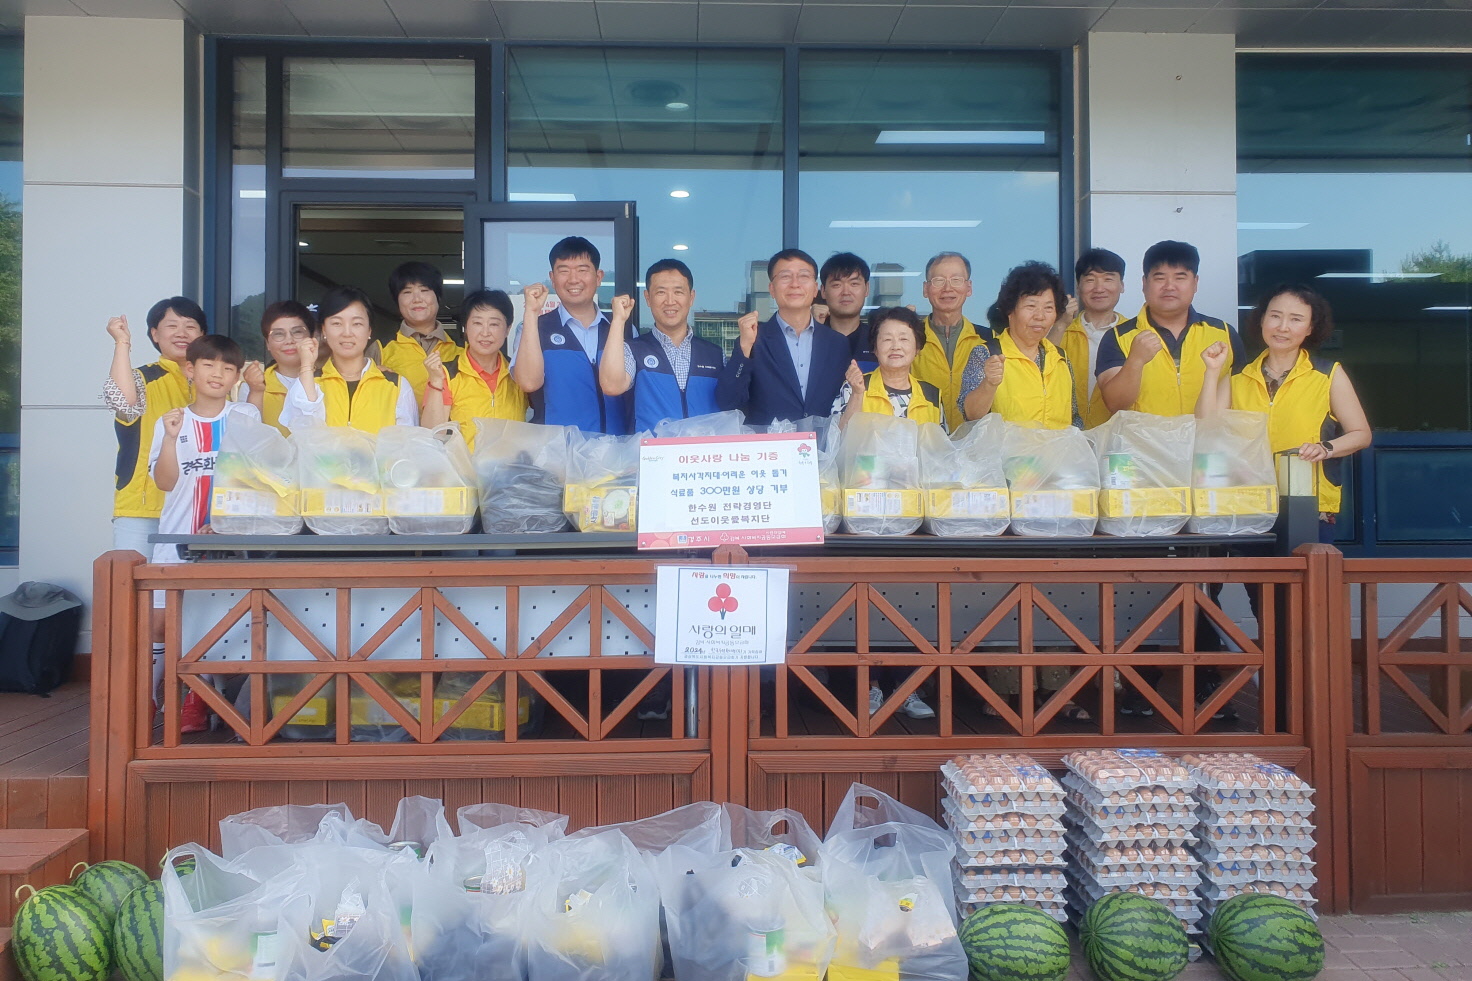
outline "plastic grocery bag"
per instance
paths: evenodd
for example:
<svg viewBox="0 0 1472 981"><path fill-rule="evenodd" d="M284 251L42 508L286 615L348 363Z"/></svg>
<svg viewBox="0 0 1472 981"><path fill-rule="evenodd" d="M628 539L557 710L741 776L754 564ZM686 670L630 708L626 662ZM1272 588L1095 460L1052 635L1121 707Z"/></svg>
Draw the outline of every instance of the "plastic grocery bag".
<svg viewBox="0 0 1472 981"><path fill-rule="evenodd" d="M940 824L929 816L876 789L860 783L852 783L835 812L827 833L827 839L846 831L868 828L887 823L904 823L937 830L943 830Z"/></svg>
<svg viewBox="0 0 1472 981"><path fill-rule="evenodd" d="M478 498L474 472L468 450L456 424L450 423L432 430L414 426L391 426L380 430L377 439L376 454L385 512L391 533L443 535L467 533L474 520Z"/></svg>
<svg viewBox="0 0 1472 981"><path fill-rule="evenodd" d="M725 803L722 807L722 823L725 836L734 848L772 851L788 857L801 868L808 869L816 868L821 859L821 840L799 812L786 808L769 811L753 811L739 804Z"/></svg>
<svg viewBox="0 0 1472 981"><path fill-rule="evenodd" d="M1191 514L1190 486L1196 423L1193 415L1167 416L1123 410L1086 434L1095 449L1101 485L1098 530L1105 534L1136 537L1174 535L1184 527Z"/></svg>
<svg viewBox="0 0 1472 981"><path fill-rule="evenodd" d="M815 870L802 870L790 855L770 850L738 849L711 854L675 845L654 860L668 930L673 974L676 981L743 981L755 977L822 978L834 950L835 930L824 909L822 880Z"/></svg>
<svg viewBox="0 0 1472 981"><path fill-rule="evenodd" d="M567 486L563 505L569 519L580 532L634 531L636 524L640 435L615 436L588 434L575 430L569 434L569 452Z"/></svg>
<svg viewBox="0 0 1472 981"><path fill-rule="evenodd" d="M217 856L193 842L170 850L164 858L161 882L164 904L163 944L162 955L165 979L209 978L224 981L276 978L279 952L279 912L284 901L296 890L298 877L293 871L265 879Z"/></svg>
<svg viewBox="0 0 1472 981"><path fill-rule="evenodd" d="M227 860L233 860L253 848L305 843L315 838L328 815L335 815L340 821L349 822L354 819L346 804L301 805L288 804L257 808L225 817L219 823L222 856Z"/></svg>
<svg viewBox="0 0 1472 981"><path fill-rule="evenodd" d="M839 448L842 432L829 417L810 416L796 421L775 420L764 430L769 433L814 432L818 455L821 510L823 514L825 534L836 534L842 525L842 490L838 464Z"/></svg>
<svg viewBox="0 0 1472 981"><path fill-rule="evenodd" d="M350 427L311 426L293 431L290 440L297 452L300 513L311 530L320 535L380 535L388 533L389 524L383 510L373 437Z"/></svg>
<svg viewBox="0 0 1472 981"><path fill-rule="evenodd" d="M619 831L608 831L588 837L570 837L552 841L536 851L527 866L527 903L523 921L527 948L529 981L651 981L660 967L659 898L654 876L634 845Z"/></svg>
<svg viewBox="0 0 1472 981"><path fill-rule="evenodd" d="M927 530L939 537L975 537L1000 535L1007 529L1010 519L1010 497L1003 472L1003 420L997 414L990 413L978 420L966 423L950 438L939 424L926 423L919 426L919 452Z"/></svg>
<svg viewBox="0 0 1472 981"><path fill-rule="evenodd" d="M1187 523L1188 530L1195 533L1225 535L1265 533L1272 530L1278 513L1278 487L1267 427L1267 414L1228 409L1215 418L1199 420L1197 424L1192 478L1193 516Z"/></svg>
<svg viewBox="0 0 1472 981"><path fill-rule="evenodd" d="M475 420L476 430L474 464L479 486L482 531L487 534L508 535L565 531L568 527L563 501L567 470L568 434L573 431L570 427L540 425L511 420L479 418Z"/></svg>
<svg viewBox="0 0 1472 981"><path fill-rule="evenodd" d="M304 525L298 511L297 474L294 448L284 435L274 427L238 414L232 416L224 430L212 485L210 526L216 533L224 534L257 535L287 535L300 533Z"/></svg>
<svg viewBox="0 0 1472 981"><path fill-rule="evenodd" d="M716 436L738 435L748 431L744 425L744 414L738 410L730 410L685 418L670 418L662 420L656 424L653 435L658 438L694 438Z"/></svg>
<svg viewBox="0 0 1472 981"><path fill-rule="evenodd" d="M419 981L410 952L408 902L394 899L385 873L394 864L421 869L423 864L412 857L338 845L321 844L304 848L296 854L298 872L297 887L281 906L276 981Z"/></svg>
<svg viewBox="0 0 1472 981"><path fill-rule="evenodd" d="M569 818L565 815L507 804L486 802L461 807L457 812L457 819L462 835L468 835L475 831L499 827L510 824L523 824L528 826L548 829L551 839L565 836Z"/></svg>
<svg viewBox="0 0 1472 981"><path fill-rule="evenodd" d="M630 841L639 852L651 855L660 853L669 847L677 845L709 853L729 850L731 845L724 823L724 817L721 805L710 801L698 801L650 817L623 823L580 829L567 837L574 839L598 836L615 830Z"/></svg>
<svg viewBox="0 0 1472 981"><path fill-rule="evenodd" d="M850 532L867 535L892 536L912 534L921 527L923 512L918 453L919 426L910 419L866 412L851 417L843 433L839 454L839 466L842 482L844 524Z"/></svg>
<svg viewBox="0 0 1472 981"><path fill-rule="evenodd" d="M1012 500L1011 530L1017 535L1045 537L1089 536L1094 533L1097 520L1099 488L1098 469L1089 441L1077 428L1047 429L1004 423L1004 470Z"/></svg>

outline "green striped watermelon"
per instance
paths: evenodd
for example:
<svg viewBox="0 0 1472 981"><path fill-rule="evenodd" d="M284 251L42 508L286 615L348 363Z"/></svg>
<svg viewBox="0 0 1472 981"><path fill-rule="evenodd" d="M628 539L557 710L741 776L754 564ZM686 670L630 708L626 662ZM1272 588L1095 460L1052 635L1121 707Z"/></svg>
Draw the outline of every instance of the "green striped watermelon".
<svg viewBox="0 0 1472 981"><path fill-rule="evenodd" d="M1297 905L1282 897L1259 894L1241 894L1224 902L1212 913L1207 930L1212 951L1224 973L1234 981L1308 981L1320 973L1324 965L1325 947L1321 932L1312 917Z"/></svg>
<svg viewBox="0 0 1472 981"><path fill-rule="evenodd" d="M128 981L162 981L162 941L164 912L161 882L149 881L129 894L120 906L113 930L113 952L118 968Z"/></svg>
<svg viewBox="0 0 1472 981"><path fill-rule="evenodd" d="M112 961L104 911L81 889L72 885L60 885L46 888L30 896L17 911L12 942L15 961L26 981L105 981L111 973Z"/></svg>
<svg viewBox="0 0 1472 981"><path fill-rule="evenodd" d="M1182 972L1188 963L1189 943L1180 919L1160 902L1134 892L1118 892L1104 896L1089 908L1080 925L1079 931L1085 956L1100 981L1168 981Z"/></svg>
<svg viewBox="0 0 1472 981"><path fill-rule="evenodd" d="M137 867L127 862L112 860L88 866L72 880L72 884L85 892L102 908L107 918L106 925L110 932L119 907L125 898L134 890L150 881L148 875Z"/></svg>
<svg viewBox="0 0 1472 981"><path fill-rule="evenodd" d="M1066 976L1070 962L1069 941L1061 925L1037 908L1018 904L995 904L976 910L964 922L959 932L959 938L969 960L972 978L976 981L1056 981Z"/></svg>

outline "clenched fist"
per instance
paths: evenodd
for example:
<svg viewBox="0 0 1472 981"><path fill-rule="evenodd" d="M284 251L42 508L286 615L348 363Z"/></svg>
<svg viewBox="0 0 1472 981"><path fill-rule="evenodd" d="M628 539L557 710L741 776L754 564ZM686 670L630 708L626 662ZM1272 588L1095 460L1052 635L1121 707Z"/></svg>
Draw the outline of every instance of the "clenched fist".
<svg viewBox="0 0 1472 981"><path fill-rule="evenodd" d="M436 388L444 388L446 376L442 358L437 347L428 353L423 361L426 369L428 386Z"/></svg>
<svg viewBox="0 0 1472 981"><path fill-rule="evenodd" d="M1148 363L1152 359L1163 349L1163 341L1154 330L1142 329L1137 334L1127 359L1140 364Z"/></svg>
<svg viewBox="0 0 1472 981"><path fill-rule="evenodd" d="M116 316L109 319L106 329L108 334L119 344L131 344L130 328L126 316Z"/></svg>
<svg viewBox="0 0 1472 981"><path fill-rule="evenodd" d="M165 436L170 439L177 438L182 428L185 414L185 410L181 407L170 410L161 417Z"/></svg>
<svg viewBox="0 0 1472 981"><path fill-rule="evenodd" d="M983 367L984 383L993 388L999 387L1004 377L1005 359L1002 355L991 355L985 362Z"/></svg>
<svg viewBox="0 0 1472 981"><path fill-rule="evenodd" d="M613 297L611 305L612 317L612 323L621 325L627 322L635 309L635 299L631 296L622 294Z"/></svg>
<svg viewBox="0 0 1472 981"><path fill-rule="evenodd" d="M546 301L549 293L548 288L543 284L539 282L529 284L523 289L524 301L524 317L527 322L534 322L541 312L542 308Z"/></svg>
<svg viewBox="0 0 1472 981"><path fill-rule="evenodd" d="M744 357L750 357L758 334L759 314L754 310L743 315L738 321L739 332L739 343Z"/></svg>
<svg viewBox="0 0 1472 981"><path fill-rule="evenodd" d="M865 387L864 373L856 361L851 360L850 365L846 372L845 378L851 389L854 397L862 398Z"/></svg>
<svg viewBox="0 0 1472 981"><path fill-rule="evenodd" d="M1225 366L1229 352L1228 345L1224 342L1218 341L1211 345L1202 352L1202 359L1208 370L1219 371Z"/></svg>
<svg viewBox="0 0 1472 981"><path fill-rule="evenodd" d="M251 361L246 363L242 375L248 390L253 393L263 391L265 386L264 365L259 361Z"/></svg>

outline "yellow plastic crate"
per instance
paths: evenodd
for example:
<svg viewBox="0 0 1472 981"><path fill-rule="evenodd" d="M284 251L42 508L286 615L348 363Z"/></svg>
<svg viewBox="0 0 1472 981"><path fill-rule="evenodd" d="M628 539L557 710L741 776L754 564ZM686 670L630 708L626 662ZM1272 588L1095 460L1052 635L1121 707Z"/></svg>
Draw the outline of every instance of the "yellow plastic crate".
<svg viewBox="0 0 1472 981"><path fill-rule="evenodd" d="M1099 494L1093 490L1058 490L1054 491L1036 491L1012 494L1012 517L1017 518L1096 518L1098 514Z"/></svg>
<svg viewBox="0 0 1472 981"><path fill-rule="evenodd" d="M254 517L273 516L292 517L296 515L290 499L281 497L271 491L258 489L217 487L212 490L211 515L235 517Z"/></svg>
<svg viewBox="0 0 1472 981"><path fill-rule="evenodd" d="M1100 491L1100 516L1111 518L1128 517L1183 517L1191 515L1191 489L1186 487L1175 487L1167 488L1156 487L1150 488L1116 489Z"/></svg>
<svg viewBox="0 0 1472 981"><path fill-rule="evenodd" d="M341 488L303 488L299 493L299 514L304 517L340 516L372 517L384 515L381 495Z"/></svg>
<svg viewBox="0 0 1472 981"><path fill-rule="evenodd" d="M573 516L581 531L626 531L634 529L637 515L637 488L611 484L579 484L566 486L564 497L564 511Z"/></svg>
<svg viewBox="0 0 1472 981"><path fill-rule="evenodd" d="M864 968L831 963L826 976L829 981L898 981L900 975L899 958L889 958L873 968Z"/></svg>
<svg viewBox="0 0 1472 981"><path fill-rule="evenodd" d="M747 974L747 981L818 981L819 976L815 965L809 964L797 964L789 966L781 972L775 975L759 975ZM833 977L830 968L829 979Z"/></svg>
<svg viewBox="0 0 1472 981"><path fill-rule="evenodd" d="M482 697L474 701L451 725L450 729L492 732L504 732L506 725L505 710L503 701ZM351 698L350 724L365 726L380 726L400 724L383 706L369 696L363 695ZM448 714L459 698L433 698L434 719L438 720ZM526 725L530 722L531 702L529 695L518 698L518 725ZM420 701L417 696L398 696L397 699L414 719L419 717Z"/></svg>
<svg viewBox="0 0 1472 981"><path fill-rule="evenodd" d="M1278 510L1278 488L1271 485L1246 485L1216 488L1198 488L1193 491L1193 513L1198 516L1220 516L1276 514Z"/></svg>
<svg viewBox="0 0 1472 981"><path fill-rule="evenodd" d="M392 517L468 516L474 513L478 503L476 493L468 487L438 487L434 488L388 488L382 492L384 513Z"/></svg>
<svg viewBox="0 0 1472 981"><path fill-rule="evenodd" d="M850 517L908 517L919 518L924 516L922 493L919 489L896 489L882 490L849 488L844 490L843 515Z"/></svg>
<svg viewBox="0 0 1472 981"><path fill-rule="evenodd" d="M331 715L329 701L325 696L312 697L288 722L287 725L309 727L328 727L331 723ZM278 716L286 710L294 695L280 694L271 697L272 717Z"/></svg>
<svg viewBox="0 0 1472 981"><path fill-rule="evenodd" d="M839 488L831 484L820 484L820 504L823 514L836 514L840 512L841 504L841 496Z"/></svg>
<svg viewBox="0 0 1472 981"><path fill-rule="evenodd" d="M925 504L925 515L931 518L1008 518L1011 513L1010 495L1006 487L998 488L978 488L931 490L926 493Z"/></svg>

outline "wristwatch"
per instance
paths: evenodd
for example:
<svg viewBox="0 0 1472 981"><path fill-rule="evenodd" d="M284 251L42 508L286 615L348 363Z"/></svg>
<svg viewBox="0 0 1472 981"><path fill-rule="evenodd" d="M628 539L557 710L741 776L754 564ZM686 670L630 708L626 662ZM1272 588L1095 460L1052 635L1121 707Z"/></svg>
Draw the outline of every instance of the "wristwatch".
<svg viewBox="0 0 1472 981"><path fill-rule="evenodd" d="M1328 455L1333 456L1334 448L1330 441L1325 440L1320 443Z"/></svg>

